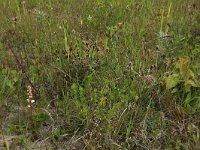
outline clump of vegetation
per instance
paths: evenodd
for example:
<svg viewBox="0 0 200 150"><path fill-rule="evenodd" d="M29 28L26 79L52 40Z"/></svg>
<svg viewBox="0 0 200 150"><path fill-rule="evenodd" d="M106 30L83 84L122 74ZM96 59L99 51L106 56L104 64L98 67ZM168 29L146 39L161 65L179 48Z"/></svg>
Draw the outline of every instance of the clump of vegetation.
<svg viewBox="0 0 200 150"><path fill-rule="evenodd" d="M200 145L200 117L200 37L199 30L200 16L199 12L200 4L198 0L182 0L176 1L170 0L166 1L154 0L145 1L137 0L133 1L125 0L94 0L68 0L68 2L61 0L32 0L28 1L16 0L0 0L0 112L0 148L13 149L124 149L198 149Z"/></svg>

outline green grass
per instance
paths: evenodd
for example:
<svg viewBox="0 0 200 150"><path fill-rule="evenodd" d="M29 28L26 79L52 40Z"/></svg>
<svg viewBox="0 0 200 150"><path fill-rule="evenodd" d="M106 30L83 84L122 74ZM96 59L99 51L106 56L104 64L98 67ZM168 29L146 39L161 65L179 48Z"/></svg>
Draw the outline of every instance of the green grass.
<svg viewBox="0 0 200 150"><path fill-rule="evenodd" d="M0 0L0 123L1 127L0 134L0 149L62 149L169 149L199 149L200 145L200 65L200 16L199 12L200 4L198 0L133 0L95 0L56 0L31 0L27 1L17 0Z"/></svg>

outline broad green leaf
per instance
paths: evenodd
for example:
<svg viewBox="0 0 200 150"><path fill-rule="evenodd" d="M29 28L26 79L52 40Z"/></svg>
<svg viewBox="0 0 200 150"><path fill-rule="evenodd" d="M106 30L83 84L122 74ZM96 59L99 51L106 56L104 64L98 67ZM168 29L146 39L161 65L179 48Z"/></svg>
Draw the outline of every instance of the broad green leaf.
<svg viewBox="0 0 200 150"><path fill-rule="evenodd" d="M173 74L165 78L166 83L166 87L167 89L171 89L177 85L179 83L180 83L179 75L177 74Z"/></svg>
<svg viewBox="0 0 200 150"><path fill-rule="evenodd" d="M186 100L185 98L185 103L186 105L190 103L192 99L191 94L191 93L190 91L187 95Z"/></svg>
<svg viewBox="0 0 200 150"><path fill-rule="evenodd" d="M193 80L189 80L185 83L188 84L194 87L197 87L197 85Z"/></svg>
<svg viewBox="0 0 200 150"><path fill-rule="evenodd" d="M194 79L195 79L195 75L192 70L189 70L190 74L190 76Z"/></svg>

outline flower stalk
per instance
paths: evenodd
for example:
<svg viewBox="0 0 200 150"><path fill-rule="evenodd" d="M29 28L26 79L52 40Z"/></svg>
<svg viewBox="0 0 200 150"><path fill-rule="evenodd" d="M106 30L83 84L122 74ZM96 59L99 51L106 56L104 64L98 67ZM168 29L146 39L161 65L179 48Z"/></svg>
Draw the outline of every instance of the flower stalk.
<svg viewBox="0 0 200 150"><path fill-rule="evenodd" d="M35 130L35 126L34 122L32 118L33 110L33 103L35 103L35 100L33 98L33 90L32 86L28 85L30 86L27 86L27 92L28 100L27 98L28 105L27 105L29 112L29 120L32 130L32 140L36 139L37 138Z"/></svg>

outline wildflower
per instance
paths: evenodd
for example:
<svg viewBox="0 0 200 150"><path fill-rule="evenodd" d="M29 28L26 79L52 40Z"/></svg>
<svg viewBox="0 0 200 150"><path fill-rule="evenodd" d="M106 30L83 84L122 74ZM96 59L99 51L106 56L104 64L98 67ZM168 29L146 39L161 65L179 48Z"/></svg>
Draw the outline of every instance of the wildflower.
<svg viewBox="0 0 200 150"><path fill-rule="evenodd" d="M31 86L29 85L27 88L27 93L28 99L27 100L28 104L27 107L30 108L31 108L33 103L35 103L35 100L33 98L33 91Z"/></svg>
<svg viewBox="0 0 200 150"><path fill-rule="evenodd" d="M35 101L36 100L31 100L31 103L34 103Z"/></svg>
<svg viewBox="0 0 200 150"><path fill-rule="evenodd" d="M87 19L89 20L87 21L91 21L92 19L93 18L89 15Z"/></svg>

